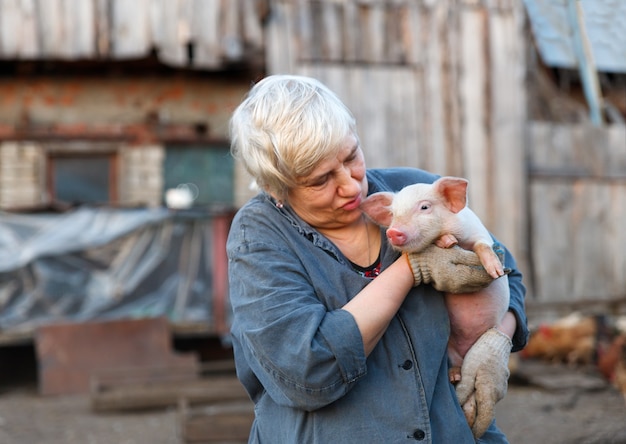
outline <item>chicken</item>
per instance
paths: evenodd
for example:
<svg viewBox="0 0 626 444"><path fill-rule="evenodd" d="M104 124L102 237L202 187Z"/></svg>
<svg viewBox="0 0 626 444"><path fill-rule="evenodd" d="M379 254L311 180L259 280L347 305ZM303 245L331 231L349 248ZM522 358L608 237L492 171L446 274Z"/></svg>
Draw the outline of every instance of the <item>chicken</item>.
<svg viewBox="0 0 626 444"><path fill-rule="evenodd" d="M622 338L620 352L618 361L616 367L615 367L613 383L616 388L620 391L626 403L626 335L619 336Z"/></svg>
<svg viewBox="0 0 626 444"><path fill-rule="evenodd" d="M543 324L532 332L527 345L520 353L521 358L530 358L541 359L553 362L562 362L570 364L590 364L594 362L596 339L598 325L597 318L589 316L583 316L578 313L574 313L551 324Z"/></svg>
<svg viewBox="0 0 626 444"><path fill-rule="evenodd" d="M626 403L626 333L622 333L615 337L608 348L600 351L598 358L598 368L601 374L617 388L624 397Z"/></svg>

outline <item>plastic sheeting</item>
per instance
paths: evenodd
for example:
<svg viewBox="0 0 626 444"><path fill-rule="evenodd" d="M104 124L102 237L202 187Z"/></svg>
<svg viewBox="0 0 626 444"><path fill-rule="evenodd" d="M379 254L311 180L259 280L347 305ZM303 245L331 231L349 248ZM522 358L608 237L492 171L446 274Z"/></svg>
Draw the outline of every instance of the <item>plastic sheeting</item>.
<svg viewBox="0 0 626 444"><path fill-rule="evenodd" d="M154 317L164 316L176 323L208 323L210 330L213 319L212 289L214 254L213 217L200 211L172 212L164 208L152 209L121 209L81 207L71 212L60 214L16 214L0 213L0 331L31 331L40 325L58 322Z"/></svg>

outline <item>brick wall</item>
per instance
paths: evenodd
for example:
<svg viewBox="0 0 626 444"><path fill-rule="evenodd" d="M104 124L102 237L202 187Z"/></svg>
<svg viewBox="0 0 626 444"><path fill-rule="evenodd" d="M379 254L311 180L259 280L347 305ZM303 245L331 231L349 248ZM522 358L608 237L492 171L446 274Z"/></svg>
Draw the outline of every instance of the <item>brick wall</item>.
<svg viewBox="0 0 626 444"><path fill-rule="evenodd" d="M0 143L0 209L14 209L38 206L44 203L47 199L45 191L45 151L39 144L32 142L23 142L7 141Z"/></svg>

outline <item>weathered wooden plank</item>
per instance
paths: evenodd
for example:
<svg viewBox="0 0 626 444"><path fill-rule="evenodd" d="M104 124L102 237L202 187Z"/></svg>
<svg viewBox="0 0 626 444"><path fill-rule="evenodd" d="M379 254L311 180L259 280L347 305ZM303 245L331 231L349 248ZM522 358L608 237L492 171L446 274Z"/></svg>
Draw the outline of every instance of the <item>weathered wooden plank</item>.
<svg viewBox="0 0 626 444"><path fill-rule="evenodd" d="M111 53L114 58L121 59L143 57L147 55L151 48L151 37L149 28L150 8L150 0L138 0L130 2L125 0L110 0L111 15L112 19L111 28ZM173 0L164 4L177 4ZM169 22L165 22L164 26Z"/></svg>
<svg viewBox="0 0 626 444"><path fill-rule="evenodd" d="M609 275L616 277L603 284L608 286L605 296L609 296L614 295L618 297L626 298L626 255L624 246L626 246L626 231L624 228L624 222L626 219L626 183L622 182L613 184L609 189L609 210L612 217L607 217L611 222L605 231L606 243L616 253L612 255L612 260L609 264L610 270ZM623 151L622 162L626 161L626 152ZM617 148L620 145L612 145Z"/></svg>
<svg viewBox="0 0 626 444"><path fill-rule="evenodd" d="M62 52L63 30L64 24L62 21L62 16L63 0L38 0L36 8L41 48L41 56L45 58L53 58L61 56Z"/></svg>
<svg viewBox="0 0 626 444"><path fill-rule="evenodd" d="M531 183L530 187L532 236L531 241L533 245L531 249L534 275L534 287L533 298L538 301L564 301L572 295L571 280L571 267L568 262L571 257L570 247L573 240L567 230L568 224L564 225L564 221L570 221L570 210L568 203L572 201L571 188L564 185L553 185L548 187L540 184Z"/></svg>
<svg viewBox="0 0 626 444"><path fill-rule="evenodd" d="M529 152L530 169L532 173L544 175L549 174L557 174L560 170L563 175L569 175L573 177L585 177L597 179L618 180L626 178L626 131L623 127L616 125L603 128L597 128L590 125L559 125L537 122L533 122L531 129L531 136L543 139L546 145L529 145Z"/></svg>
<svg viewBox="0 0 626 444"><path fill-rule="evenodd" d="M64 30L62 35L61 52L64 57L73 60L83 58L93 58L95 54L95 13L94 2L91 0L64 0L62 12L63 16ZM135 22L142 20L138 18L134 18Z"/></svg>
<svg viewBox="0 0 626 444"><path fill-rule="evenodd" d="M175 354L171 349L170 343L171 337L167 320L163 318L127 320L129 319L81 323L53 324L39 327L36 334L36 351L38 360L42 363L39 374L40 393L44 395L79 393L90 392L90 376L97 371L122 365L128 367L145 367L159 365L190 365L195 363L197 357L192 354Z"/></svg>
<svg viewBox="0 0 626 444"><path fill-rule="evenodd" d="M22 16L20 9L20 0L9 0L2 3L0 11L0 51L4 57L15 57L19 50L20 42L19 27L21 26Z"/></svg>
<svg viewBox="0 0 626 444"><path fill-rule="evenodd" d="M183 408L181 414L181 434L184 444L201 443L246 443L254 418L254 405L251 401L245 402L236 402L222 403L193 409Z"/></svg>
<svg viewBox="0 0 626 444"><path fill-rule="evenodd" d="M185 66L188 64L187 49L187 45L190 41L191 15L189 8L189 4L187 0L162 0L160 4L161 11L160 15L161 21L161 44L158 49L159 59L165 63L175 66Z"/></svg>
<svg viewBox="0 0 626 444"><path fill-rule="evenodd" d="M489 167L491 179L489 183L490 193L484 197L489 206L487 217L483 221L489 230L511 250L522 270L529 270L527 244L523 242L527 227L524 217L527 213L527 190L525 162L524 125L526 118L525 71L524 60L523 10L491 12L488 23L490 71L489 70L490 98L491 163ZM531 283L528 275L527 284Z"/></svg>
<svg viewBox="0 0 626 444"><path fill-rule="evenodd" d="M261 15L266 13L263 6L259 4L258 0L241 0L240 12L242 15L242 37L246 46L249 46L258 50L264 49L264 31L262 27L262 19Z"/></svg>
<svg viewBox="0 0 626 444"><path fill-rule="evenodd" d="M384 62L385 58L384 50L385 46L384 42L387 38L385 24L385 12L384 5L376 3L371 5L366 11L364 10L362 16L362 32L361 36L364 40L363 50L365 50L364 57L364 61L370 63L379 63Z"/></svg>
<svg viewBox="0 0 626 444"><path fill-rule="evenodd" d="M7 0L1 3L0 14L0 56L3 58L35 58L39 56L39 50L38 33L35 9L35 0Z"/></svg>
<svg viewBox="0 0 626 444"><path fill-rule="evenodd" d="M604 129L608 134L608 138L607 143L610 148L609 161L610 167L608 171L608 175L614 175L618 177L626 172L626 125L611 125Z"/></svg>
<svg viewBox="0 0 626 444"><path fill-rule="evenodd" d="M148 0L148 27L149 39L158 51L167 42L166 33L171 31L164 25L166 19L164 17L167 11L167 4L168 0ZM172 2L169 2L171 7Z"/></svg>
<svg viewBox="0 0 626 444"><path fill-rule="evenodd" d="M268 19L266 35L267 42L266 59L266 69L269 74L296 72L297 51L300 46L301 30L296 33L295 30L298 29L297 14L299 10L290 2L276 2L272 4L272 12Z"/></svg>
<svg viewBox="0 0 626 444"><path fill-rule="evenodd" d="M193 7L194 12L191 24L192 36L194 43L194 50L193 65L198 68L214 68L221 64L219 23L220 19L220 0L194 0Z"/></svg>
<svg viewBox="0 0 626 444"><path fill-rule="evenodd" d="M398 64L406 62L406 55L407 47L410 47L404 37L411 30L406 29L406 19L409 8L405 5L400 5L391 3L386 6L384 13L384 25L383 56L384 62L391 64Z"/></svg>
<svg viewBox="0 0 626 444"><path fill-rule="evenodd" d="M220 8L221 12L220 22L221 22L220 30L221 36L221 52L223 57L228 60L237 60L241 58L243 54L243 44L239 16L239 2L231 0L221 0Z"/></svg>
<svg viewBox="0 0 626 444"><path fill-rule="evenodd" d="M387 80L379 67L355 67L349 71L350 76L348 86L351 91L347 94L351 99L350 106L359 122L359 132L367 163L370 167L382 167L388 165L387 150L379 147L387 147L386 133L385 129L388 119L384 111L388 98L385 93L386 89L384 82Z"/></svg>
<svg viewBox="0 0 626 444"><path fill-rule="evenodd" d="M294 54L298 60L307 61L313 60L320 56L315 52L320 47L314 44L315 40L315 28L313 22L314 7L319 5L316 3L305 0L295 0L290 14L284 17L291 22L292 26L290 30L293 31L286 37L295 39L293 48ZM275 42L284 47L286 42ZM284 2L288 4L293 2ZM287 12L286 8L282 8Z"/></svg>
<svg viewBox="0 0 626 444"><path fill-rule="evenodd" d="M384 112L389 116L390 125L387 130L386 150L390 155L390 166L407 166L420 167L420 146L421 138L419 133L418 98L415 70L410 67L388 67L387 94L388 98Z"/></svg>
<svg viewBox="0 0 626 444"><path fill-rule="evenodd" d="M109 0L94 0L94 18L95 46L96 56L99 58L104 58L109 57L111 50L111 18L109 12Z"/></svg>
<svg viewBox="0 0 626 444"><path fill-rule="evenodd" d="M445 55L442 49L441 31L447 27L448 6L446 0L437 7L430 9L424 21L429 36L437 36L437 38L431 38L426 41L423 50L424 63L423 67L424 71L424 80L423 99L428 109L423 115L424 123L424 137L428 141L424 149L426 154L424 168L440 174L451 174L448 167L448 158L445 143L445 137L446 127L444 101L447 95L446 88L454 85L442 85L443 58Z"/></svg>
<svg viewBox="0 0 626 444"><path fill-rule="evenodd" d="M342 46L343 34L341 25L342 19L342 5L331 2L323 2L321 5L321 25L319 28L321 32L323 59L330 61L341 61L343 50Z"/></svg>
<svg viewBox="0 0 626 444"><path fill-rule="evenodd" d="M573 183L561 183L534 181L531 186L532 218L531 222L533 229L532 248L535 278L536 300L546 302L564 302L593 299L617 299L625 297L626 281L623 270L624 260L623 246L614 242L623 238L619 231L625 217L623 196L626 192L626 185L601 185L580 180Z"/></svg>
<svg viewBox="0 0 626 444"><path fill-rule="evenodd" d="M406 63L414 65L422 65L421 39L420 37L422 26L421 13L418 4L415 2L410 2L405 6L406 11L403 16L400 27L402 32L402 39L405 49L405 55Z"/></svg>
<svg viewBox="0 0 626 444"><path fill-rule="evenodd" d="M462 104L462 143L464 167L464 175L470 182L468 193L470 206L481 219L488 217L489 209L487 198L490 194L489 175L489 148L490 142L487 127L489 116L487 92L488 72L488 63L485 50L486 40L486 27L484 11L472 9L463 9L461 13L461 30L462 74L460 80L460 100Z"/></svg>
<svg viewBox="0 0 626 444"><path fill-rule="evenodd" d="M186 378L183 374L181 378L175 378L156 380L145 379L131 384L115 385L110 385L93 390L91 394L91 407L94 411L133 410L171 406L175 405L182 399L191 404L221 403L226 401L239 400L249 401L247 393L242 385L235 376L214 376L203 378Z"/></svg>
<svg viewBox="0 0 626 444"><path fill-rule="evenodd" d="M614 178L614 170L609 170L608 164L623 165L626 159L622 134L610 128L599 130L588 125L567 126L534 123L529 129L529 154L532 167L531 176L531 248L534 270L536 296L540 302L562 302L598 300L620 300L626 298L626 255L623 250L626 240L622 223L626 215L626 175ZM536 174L542 170L553 174ZM564 173L555 177L559 170Z"/></svg>
<svg viewBox="0 0 626 444"><path fill-rule="evenodd" d="M445 173L455 175L463 175L464 168L462 150L462 130L463 120L462 115L463 111L459 93L463 71L463 60L461 35L460 14L448 14L445 25L441 32L442 40L442 50L444 54L444 65L442 69L442 96L445 103L445 113L444 117L445 127Z"/></svg>
<svg viewBox="0 0 626 444"><path fill-rule="evenodd" d="M361 44L359 38L360 34L358 26L358 9L355 2L345 2L343 5L343 20L341 25L343 33L343 61L346 63L353 63L358 60L358 51Z"/></svg>

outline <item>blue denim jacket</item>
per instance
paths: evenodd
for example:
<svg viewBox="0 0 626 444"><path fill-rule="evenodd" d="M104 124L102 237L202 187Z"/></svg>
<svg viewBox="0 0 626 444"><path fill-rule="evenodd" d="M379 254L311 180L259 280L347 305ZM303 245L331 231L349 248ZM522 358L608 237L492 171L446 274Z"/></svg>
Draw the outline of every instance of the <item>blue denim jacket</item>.
<svg viewBox="0 0 626 444"><path fill-rule="evenodd" d="M230 300L233 308L232 337L238 376L255 404L255 420L250 433L249 443L278 444L327 443L403 443L417 441L429 443L468 443L474 440L448 378L447 345L449 322L442 295L426 284L413 288L372 353L366 359L360 334L352 314L339 309L371 281L353 271L349 262L335 246L291 211L288 206L278 209L271 198L262 192L245 205L234 218L228 240ZM395 168L382 170L368 170L369 193L385 190L395 191L411 183L434 181L438 176L416 169ZM528 333L524 307L525 290L513 259L507 251L506 265L515 270L509 275L511 290L511 309L517 317L518 329L513 339L515 351L525 345ZM390 248L381 229L383 270L397 258L399 254ZM493 423L481 442L507 442Z"/></svg>

